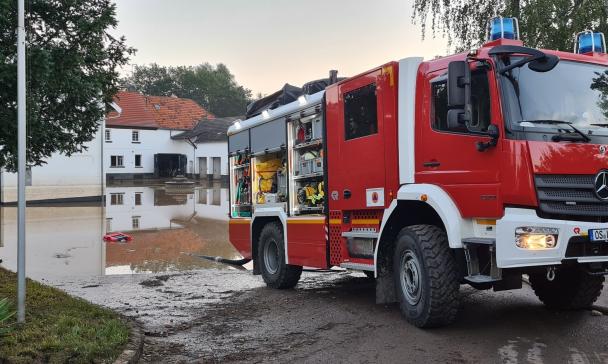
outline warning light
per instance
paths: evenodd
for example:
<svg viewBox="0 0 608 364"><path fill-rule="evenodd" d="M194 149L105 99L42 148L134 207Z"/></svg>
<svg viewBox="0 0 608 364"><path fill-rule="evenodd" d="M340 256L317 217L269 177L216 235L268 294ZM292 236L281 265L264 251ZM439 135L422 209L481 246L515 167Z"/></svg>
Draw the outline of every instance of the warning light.
<svg viewBox="0 0 608 364"><path fill-rule="evenodd" d="M517 18L511 18L495 17L490 20L488 28L488 40L492 41L500 39L506 39L519 40L519 29L518 22Z"/></svg>
<svg viewBox="0 0 608 364"><path fill-rule="evenodd" d="M593 32L589 30L577 34L576 38L575 45L574 53L583 54L595 52L604 53L606 52L606 47L604 34L600 32Z"/></svg>
<svg viewBox="0 0 608 364"><path fill-rule="evenodd" d="M428 200L428 196L426 194L422 194L420 197L420 200L424 202L426 202Z"/></svg>

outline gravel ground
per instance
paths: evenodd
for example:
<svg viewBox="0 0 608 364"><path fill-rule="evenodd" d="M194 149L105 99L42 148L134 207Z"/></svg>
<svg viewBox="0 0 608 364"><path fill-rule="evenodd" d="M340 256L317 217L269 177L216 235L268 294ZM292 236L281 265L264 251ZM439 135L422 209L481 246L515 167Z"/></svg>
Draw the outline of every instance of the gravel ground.
<svg viewBox="0 0 608 364"><path fill-rule="evenodd" d="M401 317L397 306L374 305L374 283L359 273L305 273L295 290L279 291L266 288L261 279L243 271L210 269L172 274L154 275L114 276L51 283L71 293L138 319L145 326L146 336L143 362L181 363L186 362L350 362L363 363L367 362L522 363L608 363L608 316L596 316L589 312L556 312L545 309L525 284L522 290L502 292L478 291L462 286L462 312L454 325L443 329L421 330L407 324ZM608 307L608 293L604 293L600 302Z"/></svg>

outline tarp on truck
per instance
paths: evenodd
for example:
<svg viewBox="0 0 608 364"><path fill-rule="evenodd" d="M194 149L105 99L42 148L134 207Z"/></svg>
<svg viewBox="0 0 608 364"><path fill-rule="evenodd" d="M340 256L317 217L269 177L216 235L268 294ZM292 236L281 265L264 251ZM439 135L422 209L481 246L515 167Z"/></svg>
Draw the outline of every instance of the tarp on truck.
<svg viewBox="0 0 608 364"><path fill-rule="evenodd" d="M287 84L286 83L282 89L270 95L251 103L247 106L246 119L253 117L260 114L265 110L270 109L274 109L278 107L292 102L297 100L299 96L303 95L302 89L298 87Z"/></svg>

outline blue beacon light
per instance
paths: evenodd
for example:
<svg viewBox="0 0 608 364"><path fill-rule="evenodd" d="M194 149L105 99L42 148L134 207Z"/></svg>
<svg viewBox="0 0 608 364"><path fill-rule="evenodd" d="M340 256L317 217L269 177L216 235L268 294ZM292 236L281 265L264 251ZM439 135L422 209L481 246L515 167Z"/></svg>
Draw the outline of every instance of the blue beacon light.
<svg viewBox="0 0 608 364"><path fill-rule="evenodd" d="M604 34L599 32L585 31L577 34L577 39L575 43L575 53L582 54L590 53L594 52L605 53L606 49Z"/></svg>
<svg viewBox="0 0 608 364"><path fill-rule="evenodd" d="M500 39L506 39L519 40L519 30L517 18L511 18L495 17L490 20L488 32L488 40L492 41Z"/></svg>

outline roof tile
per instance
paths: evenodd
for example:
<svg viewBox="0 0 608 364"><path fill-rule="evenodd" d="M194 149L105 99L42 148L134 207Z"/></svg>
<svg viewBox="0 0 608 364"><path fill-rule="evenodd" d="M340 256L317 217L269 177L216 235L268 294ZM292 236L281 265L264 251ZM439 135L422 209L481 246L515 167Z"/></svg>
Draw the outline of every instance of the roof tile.
<svg viewBox="0 0 608 364"><path fill-rule="evenodd" d="M136 92L120 91L115 98L115 102L122 108L122 112L119 116L115 111L108 113L106 120L106 126L140 127L182 130L190 130L202 119L213 119L215 116L190 99L173 97L155 96L147 96Z"/></svg>

